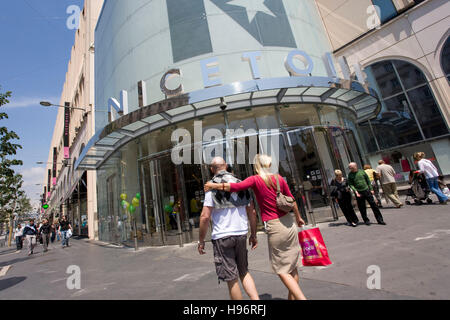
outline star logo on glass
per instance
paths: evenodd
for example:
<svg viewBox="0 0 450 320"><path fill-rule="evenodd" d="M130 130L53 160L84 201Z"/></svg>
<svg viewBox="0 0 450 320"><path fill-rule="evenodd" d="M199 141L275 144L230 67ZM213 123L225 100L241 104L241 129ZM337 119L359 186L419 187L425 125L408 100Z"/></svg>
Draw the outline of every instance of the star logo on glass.
<svg viewBox="0 0 450 320"><path fill-rule="evenodd" d="M274 46L296 48L296 44L290 24L282 0L208 0L213 3L229 16L249 33L254 38L264 46Z"/></svg>

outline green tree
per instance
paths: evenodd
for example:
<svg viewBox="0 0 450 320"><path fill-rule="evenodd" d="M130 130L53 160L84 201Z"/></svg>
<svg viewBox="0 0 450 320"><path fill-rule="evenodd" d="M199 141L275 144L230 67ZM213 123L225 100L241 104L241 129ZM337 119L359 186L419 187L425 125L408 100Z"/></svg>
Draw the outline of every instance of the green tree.
<svg viewBox="0 0 450 320"><path fill-rule="evenodd" d="M23 183L22 176L14 171L14 166L23 165L23 161L14 158L17 152L17 150L22 148L20 144L14 143L21 138L13 131L8 130L8 128L4 126L0 126L0 223L2 226L4 222L9 222L10 236L12 232L12 218L17 205L17 200L25 194L21 189ZM7 98L11 97L11 91L4 93L0 92L0 108L10 102ZM4 112L0 112L0 120L8 119L8 115Z"/></svg>

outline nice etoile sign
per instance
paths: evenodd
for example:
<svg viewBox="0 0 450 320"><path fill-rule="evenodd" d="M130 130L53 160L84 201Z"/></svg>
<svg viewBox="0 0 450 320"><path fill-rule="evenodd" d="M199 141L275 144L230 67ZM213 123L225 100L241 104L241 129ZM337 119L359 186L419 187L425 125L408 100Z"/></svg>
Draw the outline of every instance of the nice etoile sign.
<svg viewBox="0 0 450 320"><path fill-rule="evenodd" d="M314 69L314 63L311 57L304 51L295 49L289 52L284 61L284 67L290 76L311 76ZM212 57L200 61L200 65L204 89L223 85L220 75L218 57ZM182 83L176 88L172 89L168 88L168 82L173 79L181 77L182 73L181 69L175 68L164 73L160 81L160 90L168 97L173 97L184 93ZM128 92L123 89L120 93L120 103L112 96L108 101L108 112L111 116L109 121L113 121L117 119L116 113L122 115L128 114L129 110L128 105ZM244 52L241 57L242 62L247 63L251 71L253 79L260 79L261 75L258 63L261 59L262 55L260 51ZM138 81L139 105L141 107L148 105L147 100L147 93L145 81ZM328 71L332 78L337 78L337 74L331 53L326 53L323 60ZM350 80L351 74L350 68L344 56L338 59L344 80ZM357 78L361 83L365 83L366 76L358 63L353 66ZM304 67L299 67L296 61L300 61ZM113 108L116 112L112 112Z"/></svg>

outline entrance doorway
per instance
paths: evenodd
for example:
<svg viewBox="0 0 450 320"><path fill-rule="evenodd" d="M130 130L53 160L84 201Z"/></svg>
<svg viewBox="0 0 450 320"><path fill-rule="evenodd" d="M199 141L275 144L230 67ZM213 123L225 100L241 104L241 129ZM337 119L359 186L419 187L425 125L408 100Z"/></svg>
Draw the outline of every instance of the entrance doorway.
<svg viewBox="0 0 450 320"><path fill-rule="evenodd" d="M242 141L236 141L230 147L230 141L216 141L202 147L202 152L212 158L211 149L224 150L222 155L231 166L229 168L237 177L243 180L254 173L251 163L254 159L249 159L249 146L257 145L256 150L260 153L274 154L279 158L272 161L277 164L275 169L287 182L292 193L296 199L302 216L309 225L319 222L332 221L338 218L339 209L330 197L329 184L334 177L334 170L338 169L348 174L348 163L354 161L360 164L360 156L352 132L339 127L312 127L289 128L261 133L255 133L253 139L246 135ZM156 246L181 244L198 240L199 220L204 200L204 184L212 177L207 164L191 164L175 165L171 158L171 150L156 155L140 159L139 164L144 207L143 214L143 224L145 225L144 244ZM260 227L262 224L258 208L256 203ZM239 160L242 154L245 161ZM209 232L206 240L210 239ZM279 150L273 153L274 148ZM235 151L230 153L232 147Z"/></svg>
<svg viewBox="0 0 450 320"><path fill-rule="evenodd" d="M171 159L170 153L166 153L140 162L141 173L143 178L144 210L144 216L147 234L144 238L144 242L149 245L170 245L181 244L198 239L198 232L200 216L203 207L204 195L203 187L205 183L201 165L175 165Z"/></svg>

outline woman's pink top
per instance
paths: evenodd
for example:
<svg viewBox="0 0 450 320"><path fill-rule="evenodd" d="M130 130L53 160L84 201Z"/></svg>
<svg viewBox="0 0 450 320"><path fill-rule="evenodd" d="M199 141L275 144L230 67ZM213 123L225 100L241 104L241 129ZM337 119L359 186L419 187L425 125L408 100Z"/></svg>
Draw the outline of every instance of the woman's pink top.
<svg viewBox="0 0 450 320"><path fill-rule="evenodd" d="M278 209L276 203L276 180L275 176L271 176L274 186L273 188L268 188L265 183L263 179L258 175L254 175L249 177L243 181L238 183L230 183L230 192L237 192L251 188L254 192L261 212L262 221L266 221L279 218L285 215L286 213ZM293 197L285 180L280 176L278 176L280 185L280 192L287 196Z"/></svg>

